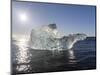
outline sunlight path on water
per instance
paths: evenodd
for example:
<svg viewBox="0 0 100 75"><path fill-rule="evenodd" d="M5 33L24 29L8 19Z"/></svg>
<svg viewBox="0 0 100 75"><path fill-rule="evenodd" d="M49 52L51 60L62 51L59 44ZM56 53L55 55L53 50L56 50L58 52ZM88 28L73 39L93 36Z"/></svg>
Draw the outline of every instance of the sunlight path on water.
<svg viewBox="0 0 100 75"><path fill-rule="evenodd" d="M28 40L27 39L23 37L24 38L19 38L17 42L16 43L17 47L18 45L18 52L16 56L17 56L17 64L29 63L30 62L30 58L28 58L32 55L29 53L28 46ZM20 65L16 67L17 70L22 71L26 71L30 66L31 65Z"/></svg>

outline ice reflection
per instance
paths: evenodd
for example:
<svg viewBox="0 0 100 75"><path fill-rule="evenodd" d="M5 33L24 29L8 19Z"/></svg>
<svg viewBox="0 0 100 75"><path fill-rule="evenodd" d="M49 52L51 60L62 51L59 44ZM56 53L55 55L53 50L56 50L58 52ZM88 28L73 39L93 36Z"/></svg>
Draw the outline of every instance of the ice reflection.
<svg viewBox="0 0 100 75"><path fill-rule="evenodd" d="M69 63L72 64L76 64L77 60L76 61L75 53L73 49L69 49L71 50L68 50L68 55Z"/></svg>
<svg viewBox="0 0 100 75"><path fill-rule="evenodd" d="M68 58L71 59L75 59L75 57L74 50L70 49L72 50L68 50L68 56L69 54Z"/></svg>

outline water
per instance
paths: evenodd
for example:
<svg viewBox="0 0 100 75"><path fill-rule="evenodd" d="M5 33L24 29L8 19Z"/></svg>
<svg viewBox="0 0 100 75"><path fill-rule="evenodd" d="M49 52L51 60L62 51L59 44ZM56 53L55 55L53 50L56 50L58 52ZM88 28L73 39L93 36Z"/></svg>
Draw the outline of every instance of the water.
<svg viewBox="0 0 100 75"><path fill-rule="evenodd" d="M96 42L95 37L87 37L87 39L82 41L77 42L71 50L66 50L60 51L58 52L57 50L53 51L45 50L34 50L29 48L28 45L28 41L24 39L20 39L19 41L19 39L15 40L12 39L12 57L11 55L12 61L12 74L21 74L32 73L49 72L64 71L81 70L95 69L96 67Z"/></svg>

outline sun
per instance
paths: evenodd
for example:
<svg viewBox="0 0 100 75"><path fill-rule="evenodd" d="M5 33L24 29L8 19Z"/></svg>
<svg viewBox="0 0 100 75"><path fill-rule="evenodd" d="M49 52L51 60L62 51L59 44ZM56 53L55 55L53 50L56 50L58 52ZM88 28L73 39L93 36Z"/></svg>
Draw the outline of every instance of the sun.
<svg viewBox="0 0 100 75"><path fill-rule="evenodd" d="M19 13L19 18L21 22L26 22L28 20L28 16L24 11L23 13Z"/></svg>

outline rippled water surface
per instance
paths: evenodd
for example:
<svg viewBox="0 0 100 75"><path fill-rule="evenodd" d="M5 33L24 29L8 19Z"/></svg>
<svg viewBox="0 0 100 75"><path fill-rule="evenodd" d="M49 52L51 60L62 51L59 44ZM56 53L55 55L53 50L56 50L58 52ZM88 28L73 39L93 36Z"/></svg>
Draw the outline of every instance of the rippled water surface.
<svg viewBox="0 0 100 75"><path fill-rule="evenodd" d="M96 41L94 37L88 37L86 40L77 42L74 46L73 49L69 50L65 50L61 51L58 52L57 50L53 51L47 50L38 50L30 49L28 45L28 41L24 39L13 40L12 38L12 51L11 49L12 55L11 54L12 62L12 73L15 74L20 74L31 73L48 72L63 71L80 70L95 69L96 67L96 46L95 41Z"/></svg>

